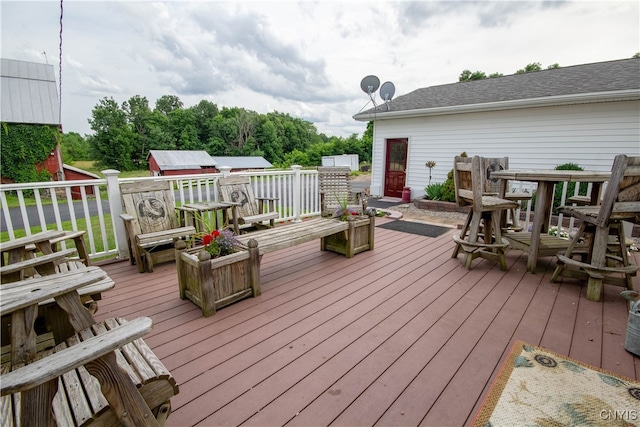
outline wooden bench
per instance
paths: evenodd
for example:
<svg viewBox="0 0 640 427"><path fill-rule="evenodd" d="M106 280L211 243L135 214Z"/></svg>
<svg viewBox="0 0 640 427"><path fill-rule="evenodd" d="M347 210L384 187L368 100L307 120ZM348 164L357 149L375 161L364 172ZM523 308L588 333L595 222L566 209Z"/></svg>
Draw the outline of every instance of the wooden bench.
<svg viewBox="0 0 640 427"><path fill-rule="evenodd" d="M3 353L10 351L10 363L3 363L0 381L2 425L49 425L55 420L58 425L68 426L92 424L109 426L121 423L135 425L163 425L170 411L170 398L178 392L178 387L169 372L141 338L152 329L151 319L143 317L127 322L122 319L110 319L98 324L79 302L77 289L105 279L105 273L95 267L7 284L0 287L0 313L4 315L12 314L11 349L3 349ZM77 333L66 341L51 348L49 339L41 340L38 347L31 320L37 304L53 297L69 316Z"/></svg>
<svg viewBox="0 0 640 427"><path fill-rule="evenodd" d="M207 317L214 314L220 308L244 298L260 296L260 262L263 254L305 243L317 239L321 239L321 250L337 252L351 258L356 254L374 248L375 217L373 211L367 216L355 217L348 221L322 217L291 224L282 225L238 236L240 252L211 260L209 253L198 248L187 249L185 242L176 242L176 261L180 294L181 299L188 299L202 309L203 316Z"/></svg>
<svg viewBox="0 0 640 427"><path fill-rule="evenodd" d="M328 250L343 254L348 258L366 250L372 250L374 245L375 217L371 212L371 216L357 217L350 221L341 221L337 219L324 217L311 219L296 223L283 225L238 236L238 240L243 246L247 247L249 240L253 239L257 241L260 255L315 240L321 238L321 250ZM345 246L337 244L338 239L349 244Z"/></svg>

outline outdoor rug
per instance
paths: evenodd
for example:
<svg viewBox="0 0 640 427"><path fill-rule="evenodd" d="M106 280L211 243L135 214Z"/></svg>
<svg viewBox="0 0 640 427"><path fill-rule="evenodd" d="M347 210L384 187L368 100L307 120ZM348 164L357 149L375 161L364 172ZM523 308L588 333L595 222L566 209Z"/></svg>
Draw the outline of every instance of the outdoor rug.
<svg viewBox="0 0 640 427"><path fill-rule="evenodd" d="M396 231L415 234L430 237L437 237L452 229L450 228L444 227L412 221L400 220L395 220L377 226L377 227Z"/></svg>
<svg viewBox="0 0 640 427"><path fill-rule="evenodd" d="M474 421L474 426L557 426L561 425L584 426L640 425L640 383L532 345L517 341L503 365L484 402Z"/></svg>

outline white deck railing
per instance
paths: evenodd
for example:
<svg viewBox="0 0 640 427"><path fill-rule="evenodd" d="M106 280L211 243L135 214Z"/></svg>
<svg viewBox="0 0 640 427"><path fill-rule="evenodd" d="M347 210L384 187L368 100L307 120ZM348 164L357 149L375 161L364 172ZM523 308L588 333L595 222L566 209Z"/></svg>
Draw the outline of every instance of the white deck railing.
<svg viewBox="0 0 640 427"><path fill-rule="evenodd" d="M58 181L0 185L0 199L2 216L0 220L1 231L6 232L8 236L2 240L12 239L44 230L86 230L88 249L91 259L111 257L128 258L124 225L120 217L122 209L119 183L146 180L160 180L172 182L177 205L206 201L218 201L217 179L230 173L227 167L222 172L217 174L187 175L136 178L118 178L119 172L115 170L104 170L105 179L74 181ZM280 222L299 221L303 218L320 214L317 170L303 170L298 166L292 166L291 170L239 172L231 174L251 177L256 197L275 197ZM535 183L525 182L510 182L513 190L535 192ZM532 221L531 200L525 208L524 230L528 230ZM9 208L7 198L9 194L17 196L18 206ZM561 205L570 195L566 194L567 183L563 183ZM567 229L573 228L573 218ZM562 224L561 214L557 223ZM579 186L576 182L576 195Z"/></svg>
<svg viewBox="0 0 640 427"><path fill-rule="evenodd" d="M174 190L176 205L206 201L218 201L217 181L221 176L230 174L228 168L221 168L223 173L211 174L132 178L118 178L120 171L106 169L104 179L73 181L58 181L0 185L0 200L2 216L0 220L1 231L6 232L9 240L44 230L87 230L87 244L91 259L109 257L128 258L124 226L120 216L122 209L119 183L125 182L157 180L170 181ZM279 222L299 221L306 217L320 214L317 170L303 170L298 166L292 166L291 170L239 172L232 174L251 177L256 197L277 197L276 208L280 215ZM7 197L15 194L19 206L9 208Z"/></svg>

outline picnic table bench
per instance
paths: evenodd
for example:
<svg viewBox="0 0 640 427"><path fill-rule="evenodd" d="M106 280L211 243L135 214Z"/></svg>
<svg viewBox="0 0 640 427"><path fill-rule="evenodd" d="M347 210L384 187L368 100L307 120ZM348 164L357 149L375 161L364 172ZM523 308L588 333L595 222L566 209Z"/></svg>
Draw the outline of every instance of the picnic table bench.
<svg viewBox="0 0 640 427"><path fill-rule="evenodd" d="M5 284L0 287L0 314L12 316L11 345L2 349L3 363L0 369L0 405L3 414L2 425L87 425L116 425L120 423L135 425L163 425L170 411L170 398L179 391L169 372L141 338L153 328L151 319L143 317L128 322L122 319L110 319L97 323L81 303L77 290L105 279L106 275L99 267L88 267L83 270L77 270ZM52 347L49 343L52 339L38 340L34 331L34 320L38 304L52 298L66 312L76 332L71 338Z"/></svg>
<svg viewBox="0 0 640 427"><path fill-rule="evenodd" d="M90 264L83 238L85 232L51 231L45 231L28 236L3 242L0 247L2 254L2 262L0 266L0 282L3 285L33 277L44 277L49 275L77 270L85 270ZM66 316L61 315L60 307L51 299L39 301L38 314L39 319L37 333L42 333L42 328L52 332L56 342L61 342L73 335L74 331ZM97 303L101 298L101 294L114 286L113 280L106 275L102 280L90 284L77 290L85 307L92 313L97 312ZM1 330L1 342L3 346L8 344L10 335L9 330L10 316L2 316L0 320ZM67 239L73 239L75 243L75 248L59 249L58 244ZM79 258L72 256L79 253Z"/></svg>

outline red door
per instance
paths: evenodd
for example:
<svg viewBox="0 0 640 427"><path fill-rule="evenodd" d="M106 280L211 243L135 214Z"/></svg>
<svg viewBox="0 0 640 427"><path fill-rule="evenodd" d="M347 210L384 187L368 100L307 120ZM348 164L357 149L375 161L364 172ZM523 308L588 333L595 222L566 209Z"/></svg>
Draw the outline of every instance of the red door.
<svg viewBox="0 0 640 427"><path fill-rule="evenodd" d="M408 138L402 138L398 139L386 139L386 167L385 172L384 195L390 197L402 197L402 190L405 185Z"/></svg>

